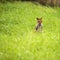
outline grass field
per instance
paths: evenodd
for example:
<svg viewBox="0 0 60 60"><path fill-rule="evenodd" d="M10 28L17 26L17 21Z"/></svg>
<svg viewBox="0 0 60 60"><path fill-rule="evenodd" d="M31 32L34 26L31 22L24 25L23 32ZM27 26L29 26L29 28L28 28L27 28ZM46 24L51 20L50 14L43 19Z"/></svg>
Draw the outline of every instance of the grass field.
<svg viewBox="0 0 60 60"><path fill-rule="evenodd" d="M4 4L2 3L0 3L0 60L60 60L60 9L59 7L55 7L53 8L48 6L44 6L37 4L31 3L33 2L18 2L10 3L8 2ZM43 19L43 31L42 33L38 31L36 33L35 30L34 31L36 24L36 17L42 17Z"/></svg>

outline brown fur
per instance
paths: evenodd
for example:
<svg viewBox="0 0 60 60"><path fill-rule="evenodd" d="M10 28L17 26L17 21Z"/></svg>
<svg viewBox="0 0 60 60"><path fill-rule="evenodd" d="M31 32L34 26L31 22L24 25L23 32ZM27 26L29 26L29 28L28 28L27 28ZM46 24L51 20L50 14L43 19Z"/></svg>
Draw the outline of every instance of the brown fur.
<svg viewBox="0 0 60 60"><path fill-rule="evenodd" d="M36 32L39 28L42 30L42 18L36 18L37 20Z"/></svg>

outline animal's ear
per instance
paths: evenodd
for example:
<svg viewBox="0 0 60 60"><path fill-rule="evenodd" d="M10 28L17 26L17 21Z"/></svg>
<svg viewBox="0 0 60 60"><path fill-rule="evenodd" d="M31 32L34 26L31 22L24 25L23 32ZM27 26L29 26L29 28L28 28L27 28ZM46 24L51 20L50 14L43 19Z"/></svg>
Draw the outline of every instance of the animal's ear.
<svg viewBox="0 0 60 60"><path fill-rule="evenodd" d="M37 18L35 19L39 20L39 18Z"/></svg>
<svg viewBox="0 0 60 60"><path fill-rule="evenodd" d="M42 16L40 19L42 20Z"/></svg>

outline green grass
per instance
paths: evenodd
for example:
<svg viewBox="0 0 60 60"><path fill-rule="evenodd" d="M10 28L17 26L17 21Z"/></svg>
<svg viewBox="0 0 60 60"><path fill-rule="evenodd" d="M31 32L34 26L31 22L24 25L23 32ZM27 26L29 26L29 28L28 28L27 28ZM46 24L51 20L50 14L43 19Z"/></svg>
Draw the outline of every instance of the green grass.
<svg viewBox="0 0 60 60"><path fill-rule="evenodd" d="M38 4L38 5L33 4L35 3L27 2L18 2L10 3L8 2L4 4L2 3L0 3L0 60L60 60L60 8L58 7L51 8L51 7L42 6ZM36 32L34 31L36 24L36 17L43 17L43 31L42 33L38 31Z"/></svg>

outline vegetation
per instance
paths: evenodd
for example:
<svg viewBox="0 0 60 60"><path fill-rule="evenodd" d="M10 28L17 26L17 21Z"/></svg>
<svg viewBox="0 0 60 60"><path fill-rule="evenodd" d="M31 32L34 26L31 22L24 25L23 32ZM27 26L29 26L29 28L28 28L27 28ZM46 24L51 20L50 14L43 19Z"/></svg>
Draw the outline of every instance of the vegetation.
<svg viewBox="0 0 60 60"><path fill-rule="evenodd" d="M8 2L6 3L0 3L0 60L60 60L60 9L59 7L55 7L53 8L44 6L37 4L37 5L33 3L29 2L14 2L12 3ZM36 21L36 17L42 17L43 19L43 31L42 33L38 31L36 33L35 31Z"/></svg>
<svg viewBox="0 0 60 60"><path fill-rule="evenodd" d="M60 0L0 0L0 2L6 3L7 1L11 2L18 1L26 1L37 2L43 5L49 5L53 7L54 6L60 6Z"/></svg>

